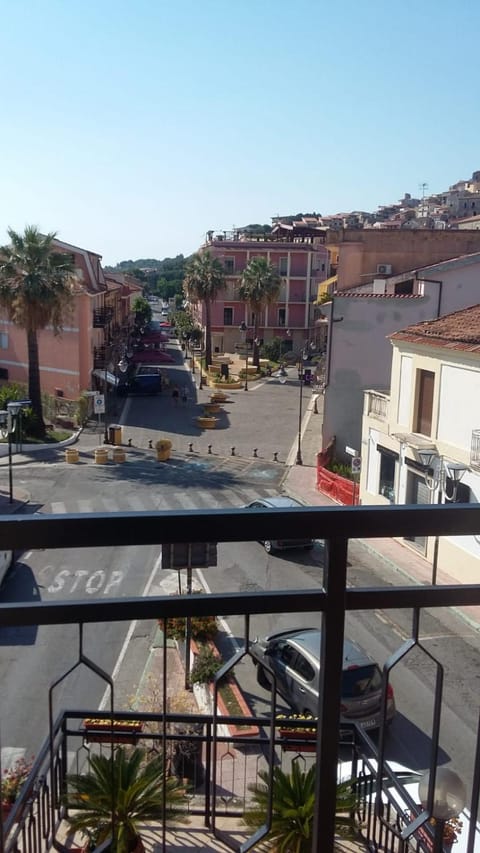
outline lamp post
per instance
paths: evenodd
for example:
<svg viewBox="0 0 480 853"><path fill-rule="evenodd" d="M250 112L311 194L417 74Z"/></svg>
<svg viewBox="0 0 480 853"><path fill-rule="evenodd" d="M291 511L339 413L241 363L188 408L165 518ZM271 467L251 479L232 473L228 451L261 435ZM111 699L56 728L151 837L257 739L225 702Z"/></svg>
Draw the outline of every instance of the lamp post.
<svg viewBox="0 0 480 853"><path fill-rule="evenodd" d="M302 465L303 463L301 444L302 412L303 391L303 387L305 380L305 371L304 362L308 360L309 356L309 351L314 345L307 341L304 346L302 352L301 350L298 371L298 376L300 384L299 414L298 417L298 439L296 459L296 465Z"/></svg>
<svg viewBox="0 0 480 853"><path fill-rule="evenodd" d="M248 347L247 336L248 328L245 322L242 322L238 329L245 334L245 377L244 390L248 392Z"/></svg>
<svg viewBox="0 0 480 853"><path fill-rule="evenodd" d="M423 809L428 811L435 820L435 827L433 849L432 853L439 853L443 850L445 825L449 819L458 817L464 808L466 799L466 788L460 777L453 771L446 767L436 767L432 773L426 771L420 779L418 791L420 802Z"/></svg>
<svg viewBox="0 0 480 853"><path fill-rule="evenodd" d="M417 458L426 469L424 475L425 482L432 495L438 489L437 502L440 506L443 502L444 495L448 501L455 502L456 500L458 485L467 469L467 467L461 463L456 463L447 461L441 456L439 456L435 449L416 450ZM434 547L432 559L432 577L431 581L432 585L436 585L437 577L439 542L439 535L437 534L434 540ZM449 477L453 483L453 489L451 497L447 493L447 480ZM433 470L433 475L428 473L429 469Z"/></svg>

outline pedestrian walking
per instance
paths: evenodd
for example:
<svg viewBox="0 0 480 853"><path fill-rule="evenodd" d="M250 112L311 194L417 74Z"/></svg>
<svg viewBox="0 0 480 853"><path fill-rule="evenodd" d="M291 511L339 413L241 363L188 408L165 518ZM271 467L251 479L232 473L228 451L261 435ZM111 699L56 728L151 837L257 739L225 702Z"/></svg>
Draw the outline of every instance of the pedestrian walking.
<svg viewBox="0 0 480 853"><path fill-rule="evenodd" d="M186 405L188 400L188 389L186 385L184 387L183 385L181 397L183 405Z"/></svg>
<svg viewBox="0 0 480 853"><path fill-rule="evenodd" d="M173 405L178 406L179 395L179 391L177 387L178 386L174 386L172 391L172 395Z"/></svg>

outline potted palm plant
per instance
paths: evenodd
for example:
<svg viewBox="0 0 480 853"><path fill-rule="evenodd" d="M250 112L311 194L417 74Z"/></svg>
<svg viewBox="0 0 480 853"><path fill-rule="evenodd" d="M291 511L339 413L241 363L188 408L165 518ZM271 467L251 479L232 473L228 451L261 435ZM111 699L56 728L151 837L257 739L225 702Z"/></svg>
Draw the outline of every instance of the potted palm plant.
<svg viewBox="0 0 480 853"><path fill-rule="evenodd" d="M272 819L271 828L265 839L268 849L280 850L284 853L309 853L312 849L312 836L315 806L315 775L316 769L314 765L307 771L301 770L297 763L293 762L291 766L291 773L287 773L276 767L273 772L272 793ZM337 835L345 837L353 837L356 833L356 823L354 815L357 799L353 786L353 779L337 784L337 795L335 824ZM253 795L252 805L245 811L244 822L251 830L256 830L264 823L269 801L269 774L265 771L259 771L261 783L248 786Z"/></svg>
<svg viewBox="0 0 480 853"><path fill-rule="evenodd" d="M164 771L163 756L159 755L147 760L145 750L139 749L127 750L123 747L117 747L112 755L90 755L88 773L67 776L67 791L64 801L69 811L67 819L71 829L82 833L87 839L87 850L92 843L96 846L111 838L111 850L117 853L140 853L144 849L139 829L141 824L147 821L159 821L175 814L176 820L184 821L185 817L177 810L183 798L183 789L173 777L166 777L166 812L163 811L164 783Z"/></svg>

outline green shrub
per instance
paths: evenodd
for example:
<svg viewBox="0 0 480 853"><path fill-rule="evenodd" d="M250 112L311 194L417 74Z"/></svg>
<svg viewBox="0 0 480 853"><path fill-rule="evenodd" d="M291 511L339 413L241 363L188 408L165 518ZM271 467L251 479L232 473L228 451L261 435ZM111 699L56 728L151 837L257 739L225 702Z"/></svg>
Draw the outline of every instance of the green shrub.
<svg viewBox="0 0 480 853"><path fill-rule="evenodd" d="M350 480L354 479L353 478L351 468L351 466L347 464L338 462L334 460L326 466L329 471L340 476Z"/></svg>
<svg viewBox="0 0 480 853"><path fill-rule="evenodd" d="M215 653L211 647L207 646L201 646L198 654L196 657L190 673L190 680L191 684L202 683L207 683L213 680L216 673L222 666L222 661Z"/></svg>

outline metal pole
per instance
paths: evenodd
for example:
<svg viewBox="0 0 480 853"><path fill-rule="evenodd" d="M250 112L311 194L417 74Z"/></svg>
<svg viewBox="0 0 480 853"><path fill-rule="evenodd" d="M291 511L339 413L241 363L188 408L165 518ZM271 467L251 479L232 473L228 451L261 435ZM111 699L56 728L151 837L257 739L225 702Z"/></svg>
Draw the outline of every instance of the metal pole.
<svg viewBox="0 0 480 853"><path fill-rule="evenodd" d="M244 390L248 392L248 337L247 339L248 334L248 330L246 330L245 333L245 377Z"/></svg>
<svg viewBox="0 0 480 853"><path fill-rule="evenodd" d="M9 475L9 503L12 504L13 502L13 479L12 456L12 433L9 429L8 436L8 453Z"/></svg>
<svg viewBox="0 0 480 853"><path fill-rule="evenodd" d="M108 371L107 350L106 343L105 345L105 352L104 357L105 357L104 380L104 443L107 444L109 443L108 439L107 420L107 390L108 386L107 375Z"/></svg>
<svg viewBox="0 0 480 853"><path fill-rule="evenodd" d="M298 430L298 443L296 459L296 465L302 465L303 463L301 448L301 437L302 415L302 407L303 385L303 365L304 364L300 363L300 369L299 373L300 377L300 392L299 407Z"/></svg>
<svg viewBox="0 0 480 853"><path fill-rule="evenodd" d="M191 638L191 617L187 615L186 620L185 643L186 646L185 651L185 681L184 685L186 691L190 690L190 658L191 650L190 652ZM191 554L191 543L189 543L188 548L187 584L187 595L192 595L192 577Z"/></svg>
<svg viewBox="0 0 480 853"><path fill-rule="evenodd" d="M439 537L440 536L436 535L434 541L434 546L432 562L432 573L431 584L436 586L437 580L438 557L439 547ZM441 506L443 499L442 482L440 482L439 487L437 503Z"/></svg>

